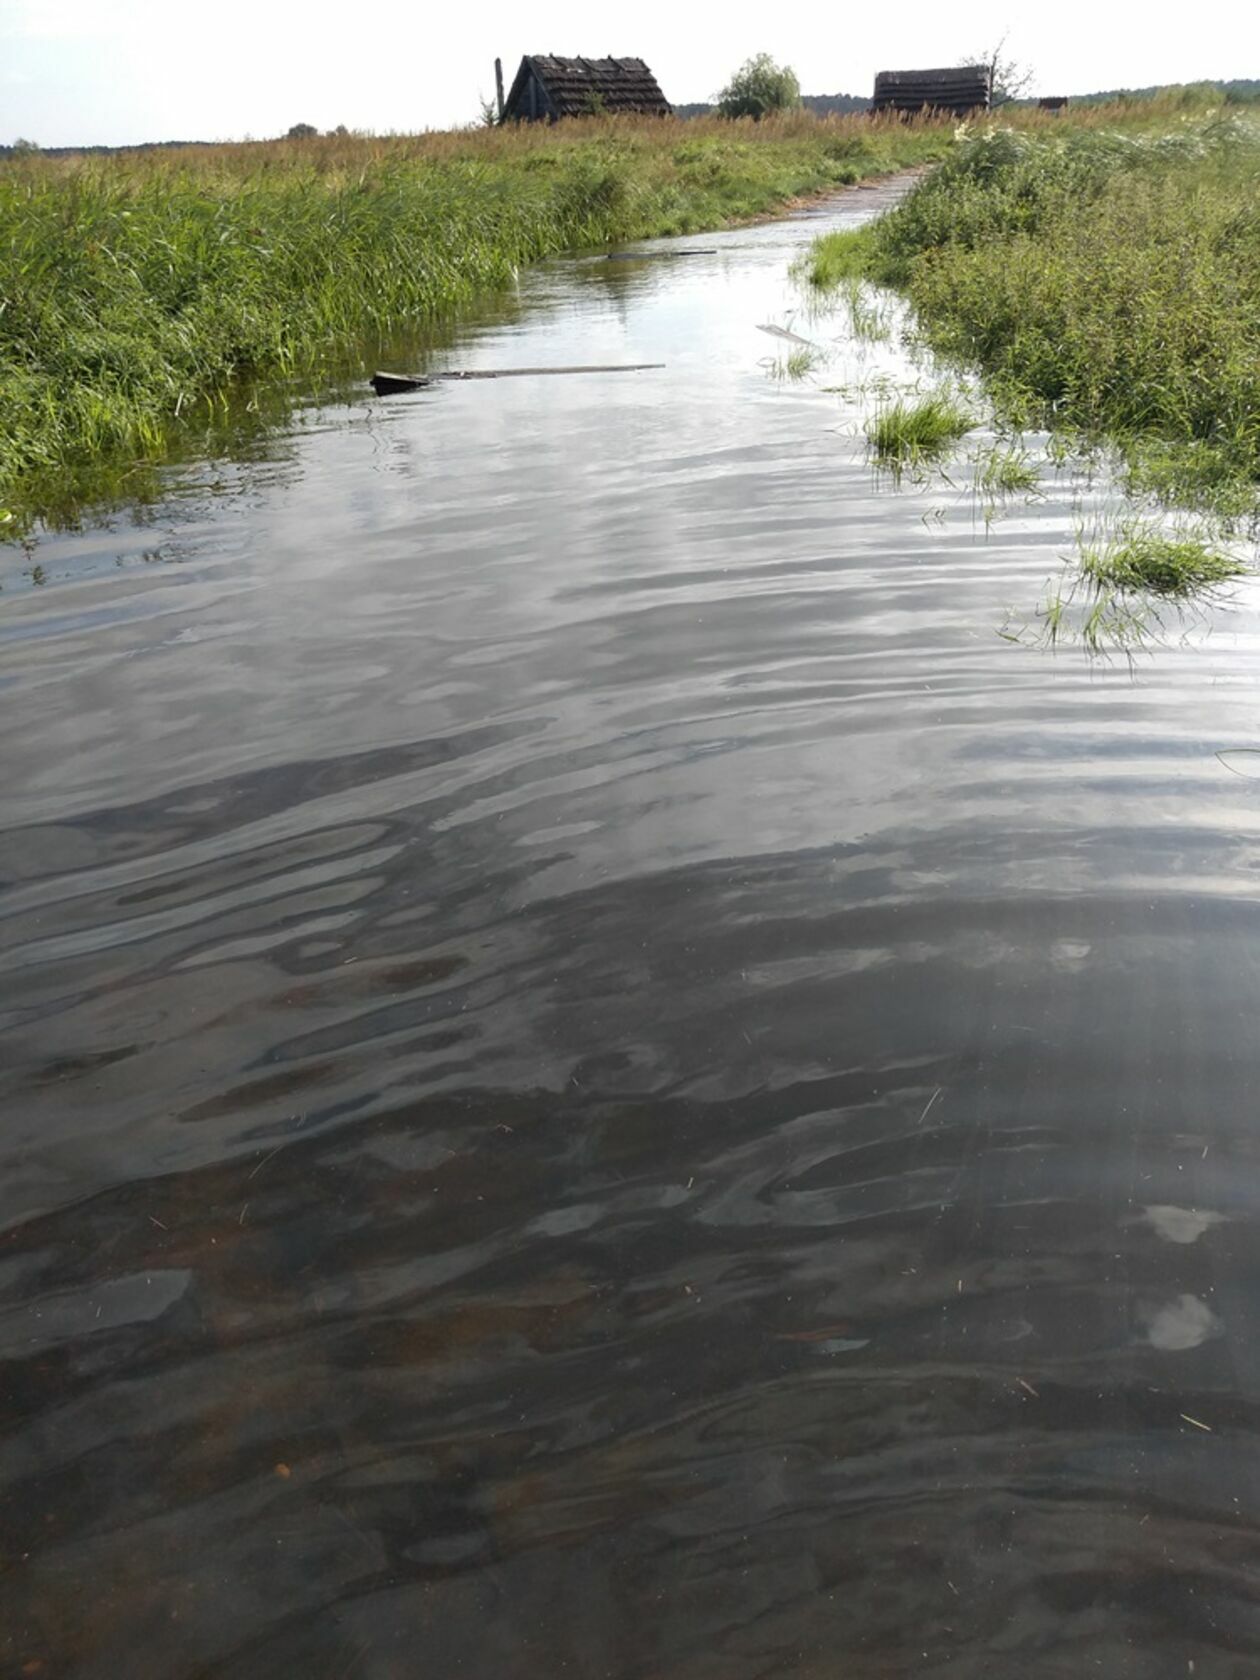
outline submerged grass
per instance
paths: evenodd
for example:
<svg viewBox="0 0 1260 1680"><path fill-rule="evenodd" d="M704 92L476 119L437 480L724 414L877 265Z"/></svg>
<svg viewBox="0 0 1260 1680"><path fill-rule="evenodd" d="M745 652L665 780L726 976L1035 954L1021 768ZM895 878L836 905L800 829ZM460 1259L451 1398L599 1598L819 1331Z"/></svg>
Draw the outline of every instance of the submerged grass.
<svg viewBox="0 0 1260 1680"><path fill-rule="evenodd" d="M1164 501L1233 517L1255 509L1260 466L1260 130L1245 118L1163 113L1166 132L1143 135L1090 125L1050 133L995 126L964 134L947 161L886 217L859 233L825 237L811 253L809 275L824 289L856 273L904 289L930 346L950 360L983 369L1000 415L1017 426L1035 420L1120 444L1130 486Z"/></svg>
<svg viewBox="0 0 1260 1680"><path fill-rule="evenodd" d="M72 159L22 157L0 167L0 535L19 533L37 519L71 519L84 501L121 496L170 452L174 431L193 423L212 432L221 425L241 384L317 374L350 346L449 316L477 294L510 285L521 266L551 253L651 235L680 234L752 216L797 197L944 154L950 130L941 124L789 116L756 124L597 118L557 125L382 140L344 137Z"/></svg>
<svg viewBox="0 0 1260 1680"><path fill-rule="evenodd" d="M890 311L886 294L881 295L865 281L854 275L840 282L839 290L842 296L852 337L859 343L872 343L885 342L891 338Z"/></svg>

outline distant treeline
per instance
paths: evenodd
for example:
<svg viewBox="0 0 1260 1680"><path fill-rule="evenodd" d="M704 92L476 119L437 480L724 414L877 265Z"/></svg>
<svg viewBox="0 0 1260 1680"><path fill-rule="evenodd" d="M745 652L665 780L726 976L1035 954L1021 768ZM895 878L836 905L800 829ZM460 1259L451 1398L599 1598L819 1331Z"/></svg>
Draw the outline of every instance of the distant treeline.
<svg viewBox="0 0 1260 1680"><path fill-rule="evenodd" d="M1071 96L1073 103L1090 104L1123 100L1136 101L1182 93L1191 98L1216 97L1230 104L1260 102L1260 79L1238 78L1224 81L1114 89ZM35 149L47 156L104 155L122 151L141 152L209 144L203 141L172 140L117 147L99 145L70 147L36 147L25 141L12 145L0 145L0 159L23 155ZM844 93L802 96L801 105L817 115L860 113L869 110L870 97ZM683 103L674 107L676 115L686 120L713 115L716 107L710 103ZM1037 105L1036 97L1016 101L1024 105Z"/></svg>
<svg viewBox="0 0 1260 1680"><path fill-rule="evenodd" d="M1234 79L1228 81L1187 84L1169 84L1133 89L1116 89L1084 94L1071 94L1072 102L1086 104L1113 102L1117 100L1145 100L1182 92L1193 99L1217 97L1226 103L1244 103L1260 101L1260 79ZM819 115L861 113L870 108L870 97L839 93L832 95L802 95L802 106ZM675 113L684 119L712 115L716 107L705 103L676 105ZM1035 106L1038 102L1035 96L1014 101L1020 105Z"/></svg>
<svg viewBox="0 0 1260 1680"><path fill-rule="evenodd" d="M1191 95L1218 96L1226 103L1246 103L1260 100L1260 79L1234 79L1226 81L1154 86L1135 89L1116 89L1072 97L1079 103L1099 103L1120 100L1139 100L1179 92Z"/></svg>
<svg viewBox="0 0 1260 1680"><path fill-rule="evenodd" d="M870 96L860 96L844 93L830 95L801 95L801 106L819 115L860 113L868 110L871 102ZM716 107L709 103L690 103L674 106L675 114L682 118L689 119L713 115Z"/></svg>
<svg viewBox="0 0 1260 1680"><path fill-rule="evenodd" d="M168 150L173 148L205 145L211 143L194 140L170 140L163 142L145 142L126 146L114 147L102 145L58 146L43 147L21 142L16 145L0 145L0 158L28 155L33 151L42 156L55 157L110 155L120 152L142 152Z"/></svg>

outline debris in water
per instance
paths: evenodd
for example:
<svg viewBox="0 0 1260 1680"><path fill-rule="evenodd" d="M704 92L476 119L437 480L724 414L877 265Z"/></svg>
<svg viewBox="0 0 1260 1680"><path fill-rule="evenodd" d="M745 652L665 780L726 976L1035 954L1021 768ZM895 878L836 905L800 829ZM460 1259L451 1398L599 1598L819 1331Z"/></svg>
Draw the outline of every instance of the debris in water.
<svg viewBox="0 0 1260 1680"><path fill-rule="evenodd" d="M778 338L809 348L816 348L813 342L784 328L771 324L758 324L758 330Z"/></svg>
<svg viewBox="0 0 1260 1680"><path fill-rule="evenodd" d="M428 388L432 382L429 378L398 375L377 371L371 378L370 382L378 396L415 391Z"/></svg>
<svg viewBox="0 0 1260 1680"><path fill-rule="evenodd" d="M251 1180L261 1171L263 1167L281 1151L284 1145L279 1145L259 1161L251 1171L247 1177Z"/></svg>
<svg viewBox="0 0 1260 1680"><path fill-rule="evenodd" d="M817 1329L776 1333L775 1339L781 1341L810 1344L833 1339L837 1337L851 1335L853 1326L845 1322Z"/></svg>
<svg viewBox="0 0 1260 1680"><path fill-rule="evenodd" d="M689 248L681 250L636 251L608 253L603 260L610 261L661 260L714 255L718 254L717 248Z"/></svg>
<svg viewBox="0 0 1260 1680"><path fill-rule="evenodd" d="M943 1087L938 1086L927 1103L919 1118L919 1125L922 1125L933 1106L942 1093Z"/></svg>
<svg viewBox="0 0 1260 1680"><path fill-rule="evenodd" d="M1182 1420L1205 1432L1209 1433L1213 1432L1210 1426L1186 1414L1179 1414Z"/></svg>
<svg viewBox="0 0 1260 1680"><path fill-rule="evenodd" d="M426 389L439 382L573 374L611 373L656 370L666 365L659 364L620 364L461 370L450 370L415 376L378 371L372 375L370 381L377 395L396 394Z"/></svg>
<svg viewBox="0 0 1260 1680"><path fill-rule="evenodd" d="M1035 1398L1040 1398L1039 1392L1028 1382L1021 1377L1017 1377L1016 1381L1028 1394Z"/></svg>
<svg viewBox="0 0 1260 1680"><path fill-rule="evenodd" d="M1260 749L1237 749L1228 751L1218 751L1215 755L1225 768L1246 779L1260 779Z"/></svg>

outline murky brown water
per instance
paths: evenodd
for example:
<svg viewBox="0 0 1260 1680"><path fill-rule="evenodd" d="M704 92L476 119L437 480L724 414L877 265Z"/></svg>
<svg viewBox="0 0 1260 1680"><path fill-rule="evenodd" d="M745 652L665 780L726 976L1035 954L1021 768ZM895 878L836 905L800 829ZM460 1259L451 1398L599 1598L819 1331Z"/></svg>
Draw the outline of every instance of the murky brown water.
<svg viewBox="0 0 1260 1680"><path fill-rule="evenodd" d="M315 412L261 466L189 475L145 524L61 539L1 562L3 1124L0 1130L0 1653L6 1674L97 1680L400 1680L418 1675L601 1680L1260 1674L1259 785L1215 755L1260 746L1257 591L1128 669L1009 644L995 630L1038 600L1092 494L1068 476L988 529L962 484L878 485L852 432L861 403L819 389L895 363L889 346L833 345L834 365L799 386L767 377L762 322L789 320L788 261L812 233L877 201L855 193L825 216L704 238L719 254L676 262L550 264L449 351L449 365L667 360L662 374L469 386Z"/></svg>

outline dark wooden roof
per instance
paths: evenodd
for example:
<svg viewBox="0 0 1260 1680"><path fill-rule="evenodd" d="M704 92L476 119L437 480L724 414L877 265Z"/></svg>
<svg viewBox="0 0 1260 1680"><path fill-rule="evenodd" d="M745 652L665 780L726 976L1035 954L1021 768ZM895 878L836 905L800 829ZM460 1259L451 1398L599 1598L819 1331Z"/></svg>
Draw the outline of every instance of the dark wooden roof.
<svg viewBox="0 0 1260 1680"><path fill-rule="evenodd" d="M873 109L912 112L922 111L924 107L959 114L989 107L991 99L990 71L984 66L962 66L939 69L879 72L875 80Z"/></svg>
<svg viewBox="0 0 1260 1680"><path fill-rule="evenodd" d="M566 58L549 55L524 56L505 104L505 118L528 116L524 101L531 73L546 97L549 117L588 116L592 110L670 115L671 109L647 64L638 58Z"/></svg>

